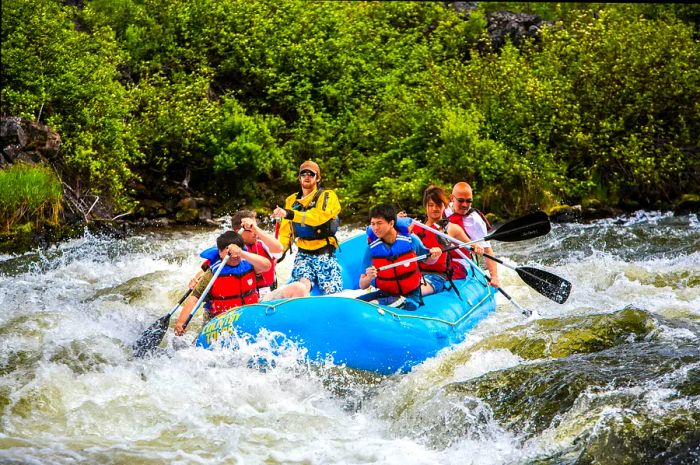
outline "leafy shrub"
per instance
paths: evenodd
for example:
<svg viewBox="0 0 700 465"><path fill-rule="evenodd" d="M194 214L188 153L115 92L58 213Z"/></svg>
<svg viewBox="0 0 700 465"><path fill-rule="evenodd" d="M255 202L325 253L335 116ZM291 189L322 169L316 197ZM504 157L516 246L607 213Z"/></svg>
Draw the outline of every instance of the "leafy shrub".
<svg viewBox="0 0 700 465"><path fill-rule="evenodd" d="M2 93L3 111L9 114L43 121L62 135L62 149L66 165L65 181L88 187L112 200L117 209L129 205L125 184L134 177L131 167L140 154L130 137L128 96L126 90L118 81L117 67L121 62L122 56L110 28L98 28L88 33L76 30L74 22L75 10L52 0L33 1L30 9L23 0L7 0L2 3Z"/></svg>
<svg viewBox="0 0 700 465"><path fill-rule="evenodd" d="M419 210L422 190L429 184L448 186L460 180L471 182L480 207L508 216L560 202L573 203L589 197L611 204L633 202L648 206L698 189L700 170L697 136L700 131L700 61L695 6L655 4L482 3L467 16L440 2L326 2L247 0L90 0L81 11L56 0L38 0L28 9L21 0L7 0L2 7L2 100L4 113L43 120L61 132L67 165L64 180L107 195L119 210L129 207L129 183L136 178L188 180L193 189L251 202L260 197L267 201L296 187L295 166L309 157L321 164L325 187L338 188L346 215L361 217L371 204L387 200L409 210ZM488 51L487 13L501 9L536 14L557 24L541 30L537 39Z"/></svg>

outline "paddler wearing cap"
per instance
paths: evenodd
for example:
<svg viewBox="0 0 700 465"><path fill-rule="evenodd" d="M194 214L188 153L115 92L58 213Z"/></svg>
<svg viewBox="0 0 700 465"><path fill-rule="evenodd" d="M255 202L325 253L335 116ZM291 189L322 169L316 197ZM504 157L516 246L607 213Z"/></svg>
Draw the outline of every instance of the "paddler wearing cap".
<svg viewBox="0 0 700 465"><path fill-rule="evenodd" d="M285 208L277 207L273 212L273 216L282 219L280 226L278 239L287 251L295 240L298 250L293 265L291 278L298 291L297 296L305 296L309 294L313 286L317 286L322 295L336 293L342 290L342 280L341 269L335 255L339 243L335 235L339 223L338 216L341 210L339 201L334 191L325 189L319 186L321 178L321 170L315 162L307 159L299 168L300 191L286 198Z"/></svg>

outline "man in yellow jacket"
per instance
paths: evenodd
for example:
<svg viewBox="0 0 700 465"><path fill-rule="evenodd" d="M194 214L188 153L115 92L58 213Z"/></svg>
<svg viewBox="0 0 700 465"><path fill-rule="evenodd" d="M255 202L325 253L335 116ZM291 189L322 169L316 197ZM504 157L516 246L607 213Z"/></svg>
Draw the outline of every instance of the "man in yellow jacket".
<svg viewBox="0 0 700 465"><path fill-rule="evenodd" d="M300 191L287 197L284 208L276 207L272 216L282 219L279 231L279 239L285 249L289 249L295 240L298 248L294 263L291 277L293 282L287 288L286 296L307 296L314 285L318 287L322 295L340 292L343 287L341 269L335 255L338 244L335 234L338 227L338 217L341 207L335 192L320 187L321 173L319 166L314 161L306 160L299 168Z"/></svg>

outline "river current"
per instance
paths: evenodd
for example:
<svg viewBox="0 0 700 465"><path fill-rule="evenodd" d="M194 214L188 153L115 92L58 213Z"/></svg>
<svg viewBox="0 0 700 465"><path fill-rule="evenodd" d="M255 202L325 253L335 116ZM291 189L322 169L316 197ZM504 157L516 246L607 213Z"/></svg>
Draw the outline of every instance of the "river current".
<svg viewBox="0 0 700 465"><path fill-rule="evenodd" d="M0 255L0 464L9 464L480 464L700 464L700 222L695 215L681 216L655 212L638 212L628 216L582 224L554 224L550 235L518 243L493 243L496 253L509 264L542 268L572 281L573 289L567 303L558 304L533 291L509 268L500 267L501 284L519 304L537 313L528 319L499 294L497 311L478 325L464 342L414 368L410 373L385 377L334 366L330 361L322 366L305 363L304 348L291 344L263 368L250 365L251 355L269 354L269 342L263 339L234 351L199 349L190 345L202 320L195 317L186 336L176 339L169 330L158 354L134 360L130 347L143 330L173 307L200 263L198 252L213 245L219 230L143 231L122 239L91 235L20 255ZM280 264L282 278L288 276L291 258ZM344 230L344 238L360 232Z"/></svg>

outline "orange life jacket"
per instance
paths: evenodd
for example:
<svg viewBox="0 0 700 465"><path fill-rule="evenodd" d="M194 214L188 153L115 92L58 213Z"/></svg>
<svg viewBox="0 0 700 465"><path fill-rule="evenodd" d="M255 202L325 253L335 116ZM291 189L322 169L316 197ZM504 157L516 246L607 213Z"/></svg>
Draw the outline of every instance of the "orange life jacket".
<svg viewBox="0 0 700 465"><path fill-rule="evenodd" d="M239 264L234 267L226 265L214 283L209 293L210 301L211 306L209 310L210 315L213 316L223 313L233 308L248 304L257 303L259 300L257 289L257 282L255 270L251 264L245 260L241 260ZM222 266L219 262L218 266Z"/></svg>
<svg viewBox="0 0 700 465"><path fill-rule="evenodd" d="M368 241L373 265L377 268L404 260L416 257L410 235L406 226L397 224L397 237L395 242L389 245L377 237L371 229L367 228ZM420 287L422 278L416 261L378 272L375 281L377 288L391 295L404 295Z"/></svg>

